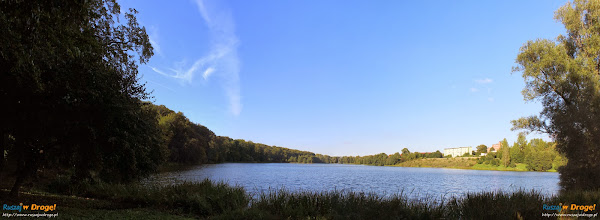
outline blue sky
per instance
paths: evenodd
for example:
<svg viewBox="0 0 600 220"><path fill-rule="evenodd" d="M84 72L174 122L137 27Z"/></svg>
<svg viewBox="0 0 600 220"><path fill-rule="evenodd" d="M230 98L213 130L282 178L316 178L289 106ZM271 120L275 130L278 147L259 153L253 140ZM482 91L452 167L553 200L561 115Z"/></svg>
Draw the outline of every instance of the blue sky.
<svg viewBox="0 0 600 220"><path fill-rule="evenodd" d="M148 31L156 53L147 64L138 69L155 97L155 102L184 113L192 121L206 126L219 135L250 140L256 142L332 155L360 155L397 152L406 147L413 151L427 152L450 147L490 145L507 137L510 144L516 140L517 132L510 131L510 119L537 114L541 109L540 103L525 103L521 94L524 84L520 74L510 74L519 49L526 41L541 38L553 39L564 31L562 25L553 21L553 13L566 1L336 1L159 1L121 0L122 9L133 7L139 11L138 20ZM528 138L546 136L529 134Z"/></svg>

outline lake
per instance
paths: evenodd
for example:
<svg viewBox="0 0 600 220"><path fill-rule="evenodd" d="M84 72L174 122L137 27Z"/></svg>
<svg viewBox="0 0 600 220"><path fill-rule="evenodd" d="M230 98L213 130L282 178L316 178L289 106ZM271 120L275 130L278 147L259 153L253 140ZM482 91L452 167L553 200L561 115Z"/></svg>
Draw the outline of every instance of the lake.
<svg viewBox="0 0 600 220"><path fill-rule="evenodd" d="M410 198L437 198L453 196L461 196L468 192L494 191L498 190L509 192L521 189L539 191L546 195L556 194L559 189L558 183L559 179L558 173L550 172L522 172L471 170L431 168L392 167L339 164L304 164L282 163L223 163L197 166L181 171L160 173L149 178L149 182L170 183L181 181L201 181L207 178L216 181L223 181L233 185L238 185L243 187L250 193L254 195L274 189L284 188L291 191L350 191L372 193L385 197L402 192Z"/></svg>

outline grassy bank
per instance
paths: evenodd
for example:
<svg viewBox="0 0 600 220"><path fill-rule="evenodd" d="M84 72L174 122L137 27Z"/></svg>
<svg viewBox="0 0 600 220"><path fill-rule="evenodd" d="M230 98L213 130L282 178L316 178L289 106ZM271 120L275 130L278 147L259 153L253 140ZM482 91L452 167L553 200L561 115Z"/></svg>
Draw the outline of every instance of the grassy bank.
<svg viewBox="0 0 600 220"><path fill-rule="evenodd" d="M526 166L526 164L521 163L517 163L515 167L493 166L495 165L487 164L476 164L472 167L469 169L482 170L488 170L507 171L529 171Z"/></svg>
<svg viewBox="0 0 600 220"><path fill-rule="evenodd" d="M33 193L25 193L18 199L8 198L6 190L0 192L3 204L35 203L40 204L57 204L57 213L64 218L80 218L103 219L109 218L160 219L181 219L198 218L223 219L400 219L539 219L542 213L558 213L555 211L543 210L543 204L550 205L566 204L591 205L600 203L600 191L563 193L557 196L547 197L535 191L527 192L523 191L512 193L492 192L470 193L461 197L453 197L444 201L432 199L410 200L406 195L400 194L383 198L375 195L352 192L307 192L293 193L282 190L264 194L254 199L241 188L206 180L199 183L188 183L166 186L143 186L139 184L97 184L80 187L70 195L61 195L41 192ZM580 211L564 210L560 213L580 213ZM586 212L592 214L598 213L597 209Z"/></svg>
<svg viewBox="0 0 600 220"><path fill-rule="evenodd" d="M515 167L496 166L489 164L477 164L477 157L456 157L454 158L426 158L408 161L392 166L405 167L419 167L442 168L467 169L480 170L510 171L528 171L526 164L521 163L517 163ZM556 170L552 169L546 172L556 172Z"/></svg>
<svg viewBox="0 0 600 220"><path fill-rule="evenodd" d="M443 168L471 169L475 165L477 160L476 158L462 157L457 157L455 158L426 158L413 160L401 163L393 166L406 167L422 167Z"/></svg>

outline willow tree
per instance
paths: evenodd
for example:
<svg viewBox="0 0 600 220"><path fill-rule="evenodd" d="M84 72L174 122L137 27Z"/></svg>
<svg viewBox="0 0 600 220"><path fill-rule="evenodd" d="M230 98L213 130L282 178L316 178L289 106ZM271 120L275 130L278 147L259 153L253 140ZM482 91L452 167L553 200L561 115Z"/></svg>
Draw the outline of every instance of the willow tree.
<svg viewBox="0 0 600 220"><path fill-rule="evenodd" d="M75 182L85 179L101 179L109 181L126 181L151 172L161 160L158 149L158 131L156 114L146 109L141 101L150 98L143 84L138 82L138 63L145 63L153 54L149 39L144 28L139 26L135 16L136 10L131 10L123 15L116 0L62 1L0 1L0 74L0 98L4 112L0 115L2 136L10 136L12 144L2 143L0 150L7 153L8 160L16 163L17 175L11 194L16 195L23 181L45 164L72 169Z"/></svg>
<svg viewBox="0 0 600 220"><path fill-rule="evenodd" d="M522 92L526 101L540 101L544 108L539 115L522 118L512 121L513 130L518 129L548 133L556 143L556 149L568 159L567 164L560 169L560 185L565 190L582 189L586 190L600 188L600 175L590 175L600 169L600 110L600 1L577 0L563 6L555 12L555 19L563 24L566 29L566 35L559 35L555 40L541 39L529 41L521 47L516 60L517 66L513 68L513 72L521 72L526 84Z"/></svg>

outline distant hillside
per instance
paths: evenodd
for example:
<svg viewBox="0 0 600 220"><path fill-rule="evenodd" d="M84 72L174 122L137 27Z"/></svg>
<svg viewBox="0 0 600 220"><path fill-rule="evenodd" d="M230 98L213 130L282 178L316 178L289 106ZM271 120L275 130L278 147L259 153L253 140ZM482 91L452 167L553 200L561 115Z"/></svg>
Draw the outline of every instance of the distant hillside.
<svg viewBox="0 0 600 220"><path fill-rule="evenodd" d="M162 146L162 154L164 154L167 161L172 163L187 164L221 163L224 162L299 162L306 163L321 162L313 152L303 151L281 147L267 145L239 139L233 139L228 137L215 135L211 130L200 124L191 122L182 112L176 112L163 105L155 105L148 102L146 107L152 110L156 113L159 126L162 134L160 138Z"/></svg>

